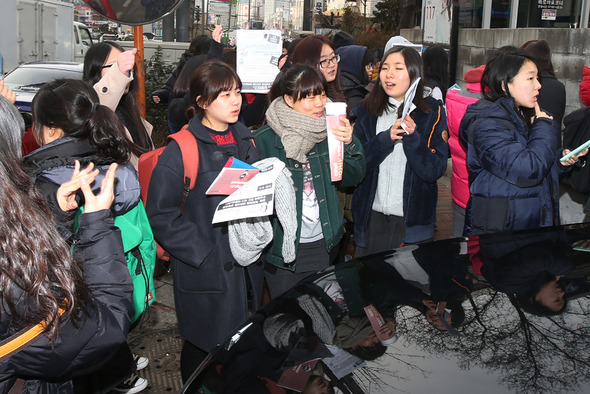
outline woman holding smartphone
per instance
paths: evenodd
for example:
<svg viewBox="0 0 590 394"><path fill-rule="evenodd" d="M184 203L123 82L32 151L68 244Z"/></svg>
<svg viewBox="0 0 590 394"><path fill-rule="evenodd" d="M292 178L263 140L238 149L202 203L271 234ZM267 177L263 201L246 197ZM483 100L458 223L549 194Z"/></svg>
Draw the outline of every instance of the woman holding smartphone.
<svg viewBox="0 0 590 394"><path fill-rule="evenodd" d="M402 243L417 243L433 238L438 190L437 180L446 172L448 153L446 115L441 103L430 96L431 89L424 86L423 80L419 79L413 100L409 101L406 96L411 84L423 75L421 57L415 49L397 45L385 53L376 85L366 99L354 109L357 120L354 126L354 135L362 142L367 162L367 176L354 192L352 209L354 217L354 237L357 248L357 256L398 248ZM405 106L410 106L410 113L405 117L403 129L401 116Z"/></svg>
<svg viewBox="0 0 590 394"><path fill-rule="evenodd" d="M500 49L497 54L488 61L481 82L484 99L469 106L460 126L460 137L467 147L467 159L471 196L466 208L465 235L559 225L559 178L567 173L578 159L576 155L563 162L558 159L569 153L569 149L558 150L558 125L551 115L539 108L538 97L541 86L536 60L522 49L508 46Z"/></svg>

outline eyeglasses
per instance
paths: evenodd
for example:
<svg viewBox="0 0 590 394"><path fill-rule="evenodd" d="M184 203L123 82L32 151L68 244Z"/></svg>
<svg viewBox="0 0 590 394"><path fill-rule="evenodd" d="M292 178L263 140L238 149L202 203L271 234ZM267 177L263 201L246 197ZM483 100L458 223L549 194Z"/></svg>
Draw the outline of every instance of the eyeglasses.
<svg viewBox="0 0 590 394"><path fill-rule="evenodd" d="M332 58L323 60L317 63L322 68L326 68L333 64L335 65L335 64L339 63L340 59L340 55L337 55L333 57Z"/></svg>
<svg viewBox="0 0 590 394"><path fill-rule="evenodd" d="M110 63L112 64L104 65L102 66L103 70L105 68L109 68L115 63Z"/></svg>

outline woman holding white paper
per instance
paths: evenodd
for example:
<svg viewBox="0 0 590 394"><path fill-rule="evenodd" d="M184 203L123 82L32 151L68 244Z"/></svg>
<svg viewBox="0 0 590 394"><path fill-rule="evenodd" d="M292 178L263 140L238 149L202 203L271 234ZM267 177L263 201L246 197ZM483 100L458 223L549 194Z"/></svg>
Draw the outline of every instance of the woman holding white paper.
<svg viewBox="0 0 590 394"><path fill-rule="evenodd" d="M468 107L460 127L460 137L466 145L471 196L466 208L465 235L559 225L559 177L565 175L579 158L575 156L560 163L558 159L567 154L569 150L558 150L558 125L553 118L539 107L538 98L541 85L538 75L538 68L533 57L520 48L504 47L487 63L481 82L484 99Z"/></svg>
<svg viewBox="0 0 590 394"><path fill-rule="evenodd" d="M396 45L384 55L376 85L366 99L355 108L354 113L358 118L354 126L354 134L362 143L367 160L367 176L355 191L353 198L354 234L357 256L379 252L399 247L403 243L416 243L433 238L438 190L437 181L445 172L447 165L448 150L445 112L440 102L430 96L431 89L423 85L422 60L415 49ZM402 126L402 113L408 113L403 120Z"/></svg>
<svg viewBox="0 0 590 394"><path fill-rule="evenodd" d="M291 172L295 188L296 200L292 209L297 211L296 228L283 228L277 218L273 218L273 241L265 252L266 267L265 276L272 296L276 297L307 276L330 265L330 253L339 242L343 234L343 220L336 186L353 187L361 181L365 173L365 162L362 147L353 135L351 125L345 115L340 116L341 125L334 128L333 133L336 140L344 143L342 181L331 182L330 161L327 138L327 128L325 112L327 84L325 78L314 66L294 65L277 80L271 90L271 103L266 113L267 125L255 131L256 144L266 157L278 157ZM283 238L295 243L295 255L283 255Z"/></svg>
<svg viewBox="0 0 590 394"><path fill-rule="evenodd" d="M206 191L229 159L233 157L250 164L262 159L258 149L254 146L252 133L238 120L242 101L240 79L230 66L218 60L209 60L198 68L191 79L190 92L192 104L187 111L188 129L198 142L199 164L195 187L184 197L184 170L181 149L175 140L170 141L161 155L151 177L146 208L155 237L165 250L169 252L174 283L175 306L181 335L184 340L180 361L182 377L185 381L210 351L248 318L249 311L249 293L251 297L251 309L255 310L260 306L263 286L263 275L261 266L255 263L245 267L238 264L230 249L227 222L212 224L215 209L225 196L206 196Z"/></svg>

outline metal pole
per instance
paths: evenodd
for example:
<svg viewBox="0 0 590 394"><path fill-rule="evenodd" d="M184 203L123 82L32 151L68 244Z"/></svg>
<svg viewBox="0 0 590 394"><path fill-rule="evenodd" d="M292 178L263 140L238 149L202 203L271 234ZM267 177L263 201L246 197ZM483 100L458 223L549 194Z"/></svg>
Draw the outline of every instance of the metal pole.
<svg viewBox="0 0 590 394"><path fill-rule="evenodd" d="M588 16L590 12L590 1L588 0L583 0L582 3L581 8L582 10L580 16L579 27L582 28L588 28Z"/></svg>
<svg viewBox="0 0 590 394"><path fill-rule="evenodd" d="M189 22L189 0L183 0L183 2L178 9L176 13L176 42L188 42L189 40L188 30Z"/></svg>
<svg viewBox="0 0 590 394"><path fill-rule="evenodd" d="M139 108L139 112L143 118L146 118L145 86L145 79L144 56L143 33L143 25L134 26L134 47L137 48L136 58L137 70L137 76L139 88L136 97Z"/></svg>
<svg viewBox="0 0 590 394"><path fill-rule="evenodd" d="M450 87L456 83L456 79L458 56L458 41L459 19L459 3L454 2L452 6L452 15L450 41L449 71L449 75L450 79L449 83Z"/></svg>
<svg viewBox="0 0 590 394"><path fill-rule="evenodd" d="M205 34L204 31L206 21L205 20L205 0L202 0L201 3L201 34L203 35Z"/></svg>
<svg viewBox="0 0 590 394"><path fill-rule="evenodd" d="M175 39L175 30L174 26L175 24L174 19L175 21L174 13L170 13L170 14L164 17L162 21L162 40L165 41L173 42Z"/></svg>
<svg viewBox="0 0 590 394"><path fill-rule="evenodd" d="M251 27L251 0L248 0L248 29L252 28Z"/></svg>

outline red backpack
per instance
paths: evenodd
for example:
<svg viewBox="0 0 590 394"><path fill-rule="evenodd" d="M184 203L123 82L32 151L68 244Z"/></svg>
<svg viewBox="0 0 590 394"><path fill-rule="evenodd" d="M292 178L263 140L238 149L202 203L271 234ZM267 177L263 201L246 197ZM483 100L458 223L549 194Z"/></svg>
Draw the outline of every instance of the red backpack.
<svg viewBox="0 0 590 394"><path fill-rule="evenodd" d="M174 139L180 147L184 170L184 183L182 200L180 206L182 212L184 209L184 205L190 191L194 188L197 176L199 164L199 154L197 141L193 134L187 129L188 125L185 125L179 132L169 135L167 141ZM152 173L165 147L160 148L144 153L139 157L138 170L139 181L141 186L141 197L145 206L147 202L147 194ZM156 241L157 249L157 259L159 259L167 270L169 269L170 259L169 255Z"/></svg>

